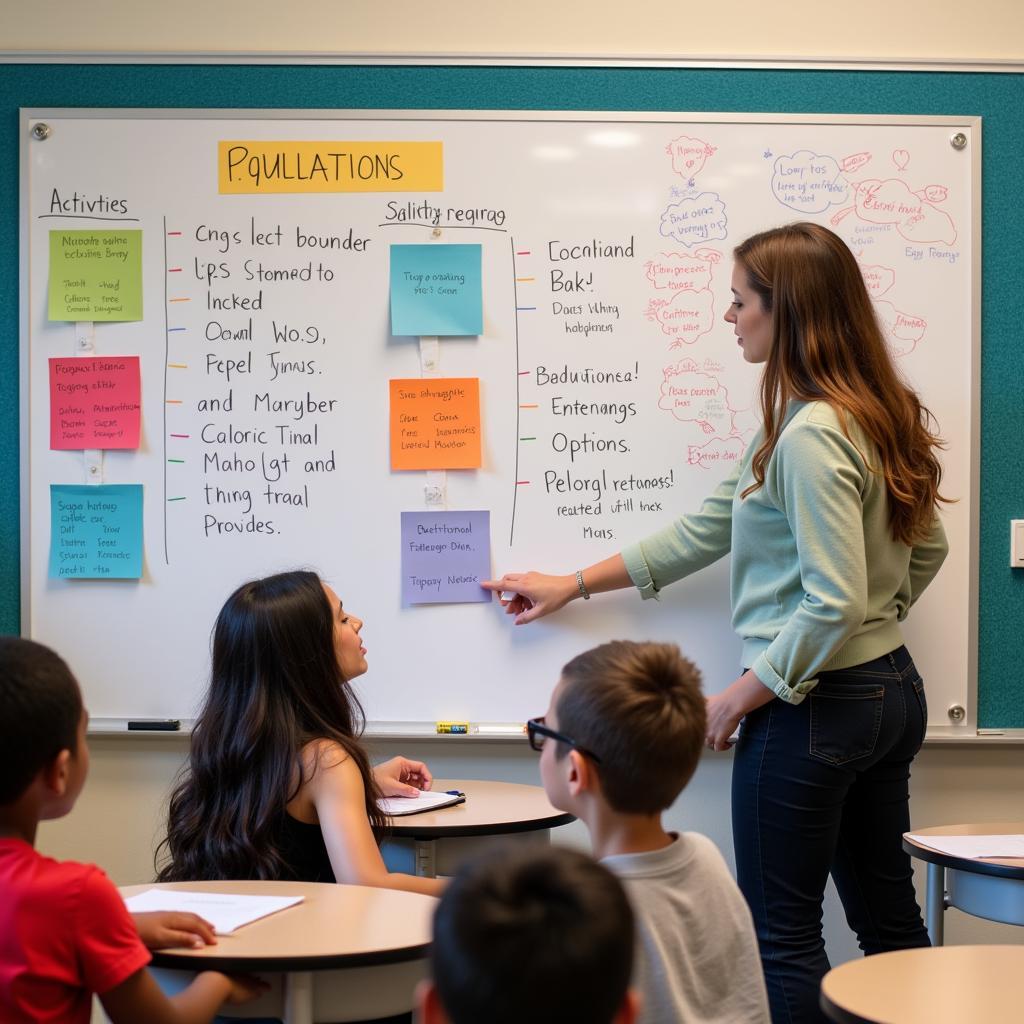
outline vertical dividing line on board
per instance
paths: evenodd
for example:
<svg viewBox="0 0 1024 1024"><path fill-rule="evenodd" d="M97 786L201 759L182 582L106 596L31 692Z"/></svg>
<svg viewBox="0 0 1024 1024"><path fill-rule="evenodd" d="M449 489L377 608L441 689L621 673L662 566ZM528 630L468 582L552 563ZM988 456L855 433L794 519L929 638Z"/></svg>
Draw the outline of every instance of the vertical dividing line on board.
<svg viewBox="0 0 1024 1024"><path fill-rule="evenodd" d="M165 354L163 362L163 386L164 400L162 404L163 425L162 436L163 458L163 500L162 504L165 564L169 564L167 516L168 497L167 488L168 463L167 458L167 394L169 347L168 290L167 231L166 215L163 219L164 295L165 342Z"/></svg>
<svg viewBox="0 0 1024 1024"><path fill-rule="evenodd" d="M509 547L513 546L519 475L520 392L518 292L516 277L516 262L514 238L510 238L512 260L515 313L515 351L516 397L515 460L513 487L513 501L509 540Z"/></svg>

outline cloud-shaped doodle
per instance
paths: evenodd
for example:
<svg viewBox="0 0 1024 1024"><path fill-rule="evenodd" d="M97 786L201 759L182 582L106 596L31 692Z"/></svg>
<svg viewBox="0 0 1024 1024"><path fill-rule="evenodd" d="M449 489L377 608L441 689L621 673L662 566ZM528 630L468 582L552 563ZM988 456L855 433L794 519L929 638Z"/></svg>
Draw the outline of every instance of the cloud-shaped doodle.
<svg viewBox="0 0 1024 1024"><path fill-rule="evenodd" d="M934 207L900 180L891 178L883 180L873 179L860 182L855 186L855 204L857 216L862 220L873 223L892 224L904 238L917 242L941 242L952 246L958 237L954 222L945 212Z"/></svg>
<svg viewBox="0 0 1024 1024"><path fill-rule="evenodd" d="M679 421L696 423L706 436L721 438L736 434L733 424L733 411L729 404L728 391L715 376L699 371L692 360L687 359L665 368L659 401L659 408L672 413Z"/></svg>
<svg viewBox="0 0 1024 1024"><path fill-rule="evenodd" d="M775 161L771 186L774 194L780 203L802 213L821 213L833 205L839 205L847 201L849 188L837 162L830 156L819 155L807 150L800 150L789 156L780 156Z"/></svg>
<svg viewBox="0 0 1024 1024"><path fill-rule="evenodd" d="M703 168L708 157L714 154L716 147L711 146L701 140L684 135L673 140L666 146L666 151L671 157L673 170L687 180L696 176Z"/></svg>
<svg viewBox="0 0 1024 1024"><path fill-rule="evenodd" d="M698 466L708 468L719 462L725 464L737 462L742 456L747 443L743 438L736 436L732 436L724 438L715 438L703 445L689 445L687 452L687 461L689 465Z"/></svg>
<svg viewBox="0 0 1024 1024"><path fill-rule="evenodd" d="M696 291L710 288L712 263L707 257L701 258L679 253L665 253L648 261L645 265L646 276L656 289L663 289ZM713 250L702 250L706 254Z"/></svg>
<svg viewBox="0 0 1024 1024"><path fill-rule="evenodd" d="M714 320L714 297L710 290L676 292L671 299L651 299L645 312L647 319L659 323L663 333L673 338L673 347L679 347L683 344L692 344L712 328Z"/></svg>
<svg viewBox="0 0 1024 1024"><path fill-rule="evenodd" d="M923 318L902 312L886 299L874 303L878 316L891 347L896 356L905 356L912 352L927 330L927 323Z"/></svg>
<svg viewBox="0 0 1024 1024"><path fill-rule="evenodd" d="M724 204L715 193L702 193L696 197L684 199L668 207L662 215L659 230L662 237L671 237L687 247L726 237L728 223Z"/></svg>
<svg viewBox="0 0 1024 1024"><path fill-rule="evenodd" d="M877 298L886 293L893 285L895 281L895 272L890 268L878 265L861 265L860 269L869 293L873 298Z"/></svg>

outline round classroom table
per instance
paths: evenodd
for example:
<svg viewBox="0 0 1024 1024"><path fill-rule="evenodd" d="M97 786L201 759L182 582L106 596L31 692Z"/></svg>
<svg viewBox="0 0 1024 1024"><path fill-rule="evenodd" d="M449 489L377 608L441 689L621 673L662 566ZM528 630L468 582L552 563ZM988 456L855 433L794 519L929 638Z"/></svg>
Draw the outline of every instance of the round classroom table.
<svg viewBox="0 0 1024 1024"><path fill-rule="evenodd" d="M189 983L194 972L209 969L257 974L272 983L272 990L255 1002L220 1010L224 1016L283 1018L286 1024L363 1020L411 1011L415 984L426 975L433 913L438 900L430 896L386 889L336 884L259 881L206 881L127 886L119 890L125 898L154 888L230 894L275 895L303 895L303 902L219 936L217 944L199 949L168 949L153 952L152 966L164 991L176 992Z"/></svg>
<svg viewBox="0 0 1024 1024"><path fill-rule="evenodd" d="M822 982L820 1004L825 1016L839 1024L973 1024L983 1022L1006 1022L1020 1019L1024 1002L1024 946L1000 945L923 947L878 954L845 963L827 972Z"/></svg>
<svg viewBox="0 0 1024 1024"><path fill-rule="evenodd" d="M990 858L978 859L953 855L935 850L910 838L905 833L902 848L912 857L927 862L926 911L926 925L933 945L941 945L944 937L943 916L946 906L951 906L971 915L1009 924L1024 925L1024 858ZM943 836L1024 834L1024 821L1004 823L985 823L950 825L914 830L913 834L921 836Z"/></svg>
<svg viewBox="0 0 1024 1024"><path fill-rule="evenodd" d="M492 781L448 779L434 779L431 787L434 792L457 790L466 794L465 802L435 810L393 818L389 836L384 845L384 853L390 869L408 871L428 877L454 873L460 863L489 846L494 846L496 837L513 837L516 842L549 843L551 829L574 822L575 816L553 808L541 786Z"/></svg>

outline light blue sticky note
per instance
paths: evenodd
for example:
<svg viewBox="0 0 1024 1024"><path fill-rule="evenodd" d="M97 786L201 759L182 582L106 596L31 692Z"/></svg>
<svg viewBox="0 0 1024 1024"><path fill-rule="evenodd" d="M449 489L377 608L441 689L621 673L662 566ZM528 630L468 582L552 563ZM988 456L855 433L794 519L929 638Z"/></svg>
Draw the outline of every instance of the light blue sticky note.
<svg viewBox="0 0 1024 1024"><path fill-rule="evenodd" d="M51 484L51 536L49 577L64 579L136 579L141 577L143 566L143 486L139 484L94 486Z"/></svg>
<svg viewBox="0 0 1024 1024"><path fill-rule="evenodd" d="M483 332L482 299L481 244L435 244L431 245L391 245L390 250L390 285L392 334L402 336L456 336L479 335Z"/></svg>

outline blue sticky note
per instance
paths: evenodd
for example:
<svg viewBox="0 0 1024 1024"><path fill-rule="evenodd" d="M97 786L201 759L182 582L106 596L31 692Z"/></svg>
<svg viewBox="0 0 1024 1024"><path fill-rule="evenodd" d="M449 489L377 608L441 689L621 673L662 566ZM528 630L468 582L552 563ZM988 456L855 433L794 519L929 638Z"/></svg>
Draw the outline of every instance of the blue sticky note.
<svg viewBox="0 0 1024 1024"><path fill-rule="evenodd" d="M456 511L433 512L401 512L401 542L402 604L485 602L491 600L491 594L480 586L480 581L490 577L489 511Z"/></svg>
<svg viewBox="0 0 1024 1024"><path fill-rule="evenodd" d="M483 332L482 299L481 244L436 244L432 245L391 245L390 250L390 286L392 334L400 336L456 336L479 335Z"/></svg>
<svg viewBox="0 0 1024 1024"><path fill-rule="evenodd" d="M139 579L143 568L143 488L141 484L91 486L51 484L51 535L49 577L63 579Z"/></svg>

